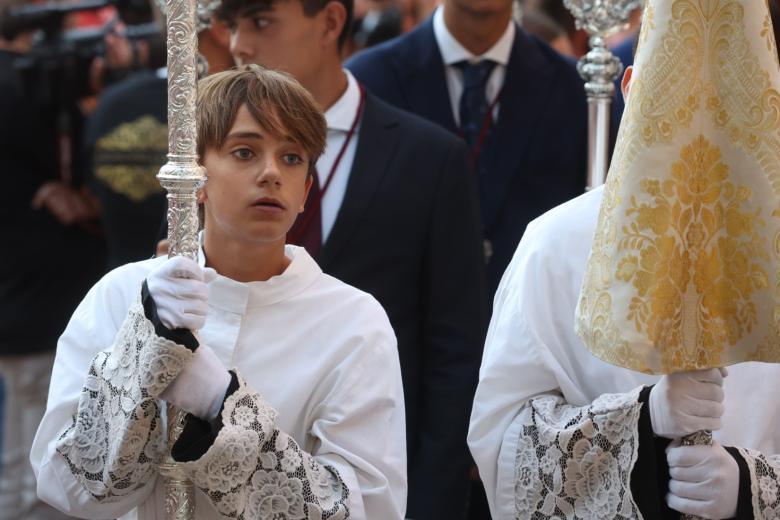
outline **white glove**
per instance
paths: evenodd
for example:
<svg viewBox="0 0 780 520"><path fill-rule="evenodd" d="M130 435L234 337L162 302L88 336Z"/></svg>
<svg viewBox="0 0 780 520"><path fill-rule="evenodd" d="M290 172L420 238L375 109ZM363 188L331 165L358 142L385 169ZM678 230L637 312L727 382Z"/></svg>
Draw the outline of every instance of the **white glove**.
<svg viewBox="0 0 780 520"><path fill-rule="evenodd" d="M170 329L181 329L197 330L203 327L208 310L208 283L216 277L216 271L211 268L202 268L194 261L184 256L177 256L167 260L158 267L149 273L146 280L149 293L156 305L158 317L163 324Z"/></svg>
<svg viewBox="0 0 780 520"><path fill-rule="evenodd" d="M653 432L658 436L673 439L679 438L701 430L715 431L722 427L721 419L724 409L723 405L724 393L722 387L724 378L727 374L726 368L677 373L665 376L652 388L649 398L649 408Z"/></svg>
<svg viewBox="0 0 780 520"><path fill-rule="evenodd" d="M222 405L226 392L231 380L230 374L217 357L211 348L202 343L196 350L191 360L161 394L160 398L201 419L209 421L215 419Z"/></svg>
<svg viewBox="0 0 780 520"><path fill-rule="evenodd" d="M669 507L683 513L710 519L734 518L737 510L739 487L739 467L736 460L716 441L710 446L675 446L667 448L667 459L670 470L669 493L666 498Z"/></svg>

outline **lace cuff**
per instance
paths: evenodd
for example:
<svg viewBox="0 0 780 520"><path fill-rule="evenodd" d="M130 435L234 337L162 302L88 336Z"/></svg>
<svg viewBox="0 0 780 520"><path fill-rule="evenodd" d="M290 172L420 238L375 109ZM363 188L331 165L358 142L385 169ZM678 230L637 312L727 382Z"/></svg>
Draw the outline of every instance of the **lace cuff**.
<svg viewBox="0 0 780 520"><path fill-rule="evenodd" d="M641 404L638 400L641 387L625 394L605 394L588 406L578 407L567 404L561 396L543 396L530 400L515 420L520 422L517 429L514 483L515 517L519 519L533 518L538 519L564 518L585 520L596 518L633 519L642 518L630 492L630 475L637 458L639 441L638 432Z"/></svg>
<svg viewBox="0 0 780 520"><path fill-rule="evenodd" d="M334 467L323 466L309 454L301 450L296 441L275 427L277 412L238 375L239 388L226 399L221 417L223 424L213 444L200 459L182 464L193 482L208 496L218 511L223 515L241 520L253 520L263 518L282 518L316 520L349 518L347 502L349 490Z"/></svg>
<svg viewBox="0 0 780 520"><path fill-rule="evenodd" d="M146 318L140 296L132 304L111 348L98 353L90 364L76 412L71 423L58 439L56 449L63 456L76 480L98 501L110 502L132 493L154 481L165 445L161 405L157 397L179 373L193 354L190 350L167 339L157 336L153 324Z"/></svg>
<svg viewBox="0 0 780 520"><path fill-rule="evenodd" d="M750 477L750 489L752 500L753 515L756 520L773 520L780 519L780 455L767 456L757 451L742 448L738 448L739 453L746 463Z"/></svg>

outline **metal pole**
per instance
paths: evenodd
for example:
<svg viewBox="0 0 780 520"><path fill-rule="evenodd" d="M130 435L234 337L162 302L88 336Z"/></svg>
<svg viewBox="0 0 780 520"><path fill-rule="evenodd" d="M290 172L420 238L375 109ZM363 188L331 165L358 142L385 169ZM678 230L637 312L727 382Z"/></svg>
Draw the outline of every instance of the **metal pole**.
<svg viewBox="0 0 780 520"><path fill-rule="evenodd" d="M586 30L590 35L590 50L578 63L578 71L585 81L585 89L588 97L589 115L588 183L586 188L591 189L605 183L609 163L610 107L615 92L614 83L623 70L620 60L613 55L606 45L606 37L627 24L631 12L642 5L643 0L564 0L564 3L574 16L578 27Z"/></svg>
<svg viewBox="0 0 780 520"><path fill-rule="evenodd" d="M606 45L604 38L600 34L590 38L591 51L579 61L577 69L586 82L585 87L588 99L588 130L589 134L588 173L588 190L605 183L609 162L610 108L615 93L614 82L622 72L623 67L619 59L612 55Z"/></svg>
<svg viewBox="0 0 780 520"><path fill-rule="evenodd" d="M169 257L181 255L197 260L199 219L196 193L206 179L205 171L197 162L196 98L197 94L197 0L166 0L167 26L168 110L168 163L162 167L157 177L163 187L167 190L168 206L167 219L168 223ZM168 424L168 453L159 471L166 478L165 501L165 512L167 520L195 520L195 489L180 466L175 462L170 454L170 449L182 430L185 413L169 405L167 410Z"/></svg>

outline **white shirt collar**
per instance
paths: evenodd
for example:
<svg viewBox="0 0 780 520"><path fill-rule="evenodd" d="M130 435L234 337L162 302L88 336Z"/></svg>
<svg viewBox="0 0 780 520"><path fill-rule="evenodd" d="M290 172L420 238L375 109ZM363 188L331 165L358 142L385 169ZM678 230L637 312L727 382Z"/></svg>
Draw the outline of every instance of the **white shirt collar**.
<svg viewBox="0 0 780 520"><path fill-rule="evenodd" d="M219 275L209 284L209 304L229 312L240 314L245 312L247 308L252 308L270 305L289 299L296 296L308 288L322 273L321 269L313 258L308 254L304 248L288 244L285 247L285 256L292 261L281 274L272 277L265 281L247 282L239 282L223 276ZM199 253L199 262L200 266L205 266L205 257L201 246Z"/></svg>
<svg viewBox="0 0 780 520"><path fill-rule="evenodd" d="M359 86L353 75L349 71L343 70L347 77L348 84L346 90L338 100L325 112L325 116L328 130L337 130L347 132L349 131L357 114L361 96Z"/></svg>
<svg viewBox="0 0 780 520"><path fill-rule="evenodd" d="M437 7L433 17L433 25L434 35L442 56L445 65L450 66L465 60L475 62L485 59L489 59L500 65L506 66L508 64L516 29L514 22L510 21L501 38L486 52L480 56L476 56L462 46L448 30L444 20L444 5Z"/></svg>

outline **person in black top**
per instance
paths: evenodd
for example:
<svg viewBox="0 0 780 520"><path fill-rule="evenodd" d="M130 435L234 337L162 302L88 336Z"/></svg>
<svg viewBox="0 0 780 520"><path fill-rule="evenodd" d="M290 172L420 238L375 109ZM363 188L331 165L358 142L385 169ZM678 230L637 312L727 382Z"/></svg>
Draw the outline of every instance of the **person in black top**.
<svg viewBox="0 0 780 520"><path fill-rule="evenodd" d="M36 426L44 412L48 384L57 338L86 290L97 278L104 266L103 240L85 229L93 225L96 207L87 193L61 178L58 149L57 118L58 110L33 102L17 68L18 60L31 50L32 32L0 35L0 165L5 191L4 203L0 207L0 229L4 242L0 260L0 374L2 380L4 401L1 406L2 444L0 451L0 519L56 518L47 514L35 497L35 484L28 460L28 454Z"/></svg>

